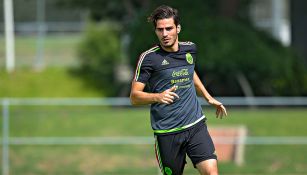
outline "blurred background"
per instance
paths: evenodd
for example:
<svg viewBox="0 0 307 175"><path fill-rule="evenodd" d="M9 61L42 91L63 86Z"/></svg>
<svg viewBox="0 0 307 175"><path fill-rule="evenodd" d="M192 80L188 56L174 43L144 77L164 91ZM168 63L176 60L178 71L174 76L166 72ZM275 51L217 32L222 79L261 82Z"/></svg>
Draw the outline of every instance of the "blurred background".
<svg viewBox="0 0 307 175"><path fill-rule="evenodd" d="M177 8L181 19L182 31L179 36L181 41L191 41L197 44L198 53L196 70L209 92L227 105L229 117L223 120L215 120L214 109L201 100L210 128L222 128L226 133L228 128L244 128L243 136L232 136L231 140L223 136L216 140L216 144L233 146L229 160L220 161L220 174L283 174L288 175L307 174L307 131L305 126L307 122L307 22L307 0L185 0L177 1L123 0L1 0L0 7L0 84L2 151L1 169L3 174L153 174L159 174L154 152L153 140L148 107L131 107L129 102L130 84L139 55L158 42L152 24L147 22L147 16L158 6L164 4ZM184 174L198 174L189 161ZM222 151L219 156L224 156Z"/></svg>

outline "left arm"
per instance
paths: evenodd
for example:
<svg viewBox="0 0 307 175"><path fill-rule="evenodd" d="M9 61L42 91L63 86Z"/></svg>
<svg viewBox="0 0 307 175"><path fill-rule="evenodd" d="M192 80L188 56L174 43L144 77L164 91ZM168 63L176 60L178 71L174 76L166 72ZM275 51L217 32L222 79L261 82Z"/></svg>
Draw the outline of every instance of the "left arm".
<svg viewBox="0 0 307 175"><path fill-rule="evenodd" d="M227 116L227 112L225 107L224 107L222 103L213 98L208 92L199 78L195 71L194 72L193 79L195 87L197 94L198 94L205 98L208 103L215 106L216 108L216 115L217 119L219 117L222 119L224 115Z"/></svg>

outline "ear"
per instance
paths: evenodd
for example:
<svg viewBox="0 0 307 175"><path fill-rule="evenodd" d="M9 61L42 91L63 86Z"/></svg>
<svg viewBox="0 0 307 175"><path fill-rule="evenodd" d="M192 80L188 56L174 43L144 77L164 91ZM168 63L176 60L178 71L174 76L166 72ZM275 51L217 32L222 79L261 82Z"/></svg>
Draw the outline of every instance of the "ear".
<svg viewBox="0 0 307 175"><path fill-rule="evenodd" d="M181 30L181 25L179 23L177 26L177 33L179 34Z"/></svg>

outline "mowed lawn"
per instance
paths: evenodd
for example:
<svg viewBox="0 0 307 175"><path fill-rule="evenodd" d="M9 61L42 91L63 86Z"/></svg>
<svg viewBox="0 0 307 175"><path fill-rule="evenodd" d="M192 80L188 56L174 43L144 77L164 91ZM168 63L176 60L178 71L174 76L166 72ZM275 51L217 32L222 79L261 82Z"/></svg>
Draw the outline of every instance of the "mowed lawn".
<svg viewBox="0 0 307 175"><path fill-rule="evenodd" d="M44 37L42 41L35 35L15 35L15 61L16 67L32 67L39 58L39 62L46 66L55 66L60 67L77 65L78 61L76 58L77 54L77 49L82 37L80 34L59 34L55 35L49 34ZM0 35L0 67L5 67L5 37L2 35ZM37 45L40 44L40 46Z"/></svg>
<svg viewBox="0 0 307 175"><path fill-rule="evenodd" d="M154 175L158 174L153 145L149 144L145 145L11 145L10 150L10 168L11 174L17 175L38 174L61 174L65 175L88 174L150 174ZM143 108L130 108L90 106L48 106L12 106L10 109L10 136L15 137L116 137L140 136L152 137L152 133L150 125L149 110L147 107ZM240 108L228 108L229 116L222 120L215 118L213 109L208 107L204 107L208 121L208 126L243 125L247 127L249 136L275 136L279 137L286 136L307 136L307 131L306 127L307 119L307 108L260 108L256 109ZM220 162L219 166L220 170L220 174L257 174L265 175L274 174L307 174L307 145L247 145L245 148L245 161L244 165L239 167L232 162ZM188 161L184 174L196 175L197 172Z"/></svg>

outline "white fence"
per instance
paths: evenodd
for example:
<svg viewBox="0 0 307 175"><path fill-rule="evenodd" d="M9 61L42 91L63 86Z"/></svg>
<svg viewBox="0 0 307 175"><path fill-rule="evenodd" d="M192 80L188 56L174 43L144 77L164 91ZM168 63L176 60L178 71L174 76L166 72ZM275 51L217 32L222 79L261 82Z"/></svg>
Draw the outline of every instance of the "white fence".
<svg viewBox="0 0 307 175"><path fill-rule="evenodd" d="M71 106L80 106L84 105L97 106L131 106L129 98L4 98L0 100L2 107L2 115L3 119L2 128L2 156L2 175L9 175L9 146L12 145L66 145L89 144L114 144L118 145L123 144L154 144L154 141L152 137L10 137L9 130L10 106L23 105L23 106L42 105ZM219 99L227 106L307 106L307 97L247 97L249 98L241 97L220 97ZM251 137L247 136L243 144L307 144L307 137ZM238 144L239 139L227 138L215 138L217 143L228 144ZM202 99L200 99L202 105L209 105Z"/></svg>
<svg viewBox="0 0 307 175"><path fill-rule="evenodd" d="M0 98L0 102L5 103L9 103L9 105L93 105L104 106L102 105L109 106L131 106L130 99L126 97L116 97L112 98L4 98ZM307 106L307 97L216 97L216 99L222 101L224 105L231 106ZM208 105L203 98L198 98L202 105Z"/></svg>

